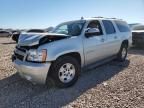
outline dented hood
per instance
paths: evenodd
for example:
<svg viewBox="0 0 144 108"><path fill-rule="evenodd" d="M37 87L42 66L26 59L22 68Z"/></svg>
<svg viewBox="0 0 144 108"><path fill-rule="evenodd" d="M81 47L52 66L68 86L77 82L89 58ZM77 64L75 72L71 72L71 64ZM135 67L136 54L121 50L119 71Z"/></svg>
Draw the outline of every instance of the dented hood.
<svg viewBox="0 0 144 108"><path fill-rule="evenodd" d="M51 33L22 33L19 38L18 44L21 46L31 46L38 45L41 39L43 38L47 38L51 39L56 40L62 39L68 37L68 35L61 34Z"/></svg>

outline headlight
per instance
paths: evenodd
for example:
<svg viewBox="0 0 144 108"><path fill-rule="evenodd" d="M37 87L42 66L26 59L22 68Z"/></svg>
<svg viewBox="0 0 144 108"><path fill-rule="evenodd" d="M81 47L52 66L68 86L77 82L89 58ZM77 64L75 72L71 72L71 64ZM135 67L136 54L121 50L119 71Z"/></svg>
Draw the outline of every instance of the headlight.
<svg viewBox="0 0 144 108"><path fill-rule="evenodd" d="M41 62L45 62L47 57L47 50L45 49L39 51L32 49L34 50L29 50L28 56L27 57L27 61Z"/></svg>

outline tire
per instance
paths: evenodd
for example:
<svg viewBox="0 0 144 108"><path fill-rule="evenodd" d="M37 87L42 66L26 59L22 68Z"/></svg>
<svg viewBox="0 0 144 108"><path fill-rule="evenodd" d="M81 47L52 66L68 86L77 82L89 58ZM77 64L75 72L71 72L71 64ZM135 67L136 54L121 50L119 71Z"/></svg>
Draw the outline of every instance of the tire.
<svg viewBox="0 0 144 108"><path fill-rule="evenodd" d="M81 70L81 66L80 65L76 59L70 56L65 56L58 58L52 65L50 73L50 77L54 80L56 86L62 88L70 87L71 86L77 82L75 81L77 81Z"/></svg>
<svg viewBox="0 0 144 108"><path fill-rule="evenodd" d="M126 60L128 51L128 45L126 44L122 44L119 52L117 56L117 60L121 62L124 62Z"/></svg>

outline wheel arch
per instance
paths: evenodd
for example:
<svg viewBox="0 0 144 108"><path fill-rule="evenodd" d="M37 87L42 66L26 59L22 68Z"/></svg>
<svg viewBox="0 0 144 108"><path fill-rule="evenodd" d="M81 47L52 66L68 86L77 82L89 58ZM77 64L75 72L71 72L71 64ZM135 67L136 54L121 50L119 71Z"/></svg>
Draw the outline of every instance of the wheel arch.
<svg viewBox="0 0 144 108"><path fill-rule="evenodd" d="M81 65L79 66L82 66L82 59L80 53L76 52L69 52L71 53L67 53L57 56L59 57L55 58L57 59L51 62L52 63L49 70L47 77L51 74L51 69L54 62L58 59L64 56L69 56L75 58L77 58L75 59L79 61L77 62Z"/></svg>
<svg viewBox="0 0 144 108"><path fill-rule="evenodd" d="M127 45L128 48L129 45L129 41L127 40L123 40L121 45Z"/></svg>
<svg viewBox="0 0 144 108"><path fill-rule="evenodd" d="M70 56L74 58L77 58L75 59L79 62L80 66L82 63L80 62L82 62L80 53L76 52L69 52L71 53L66 53L61 55L56 58L56 60L60 58L61 57L66 56Z"/></svg>

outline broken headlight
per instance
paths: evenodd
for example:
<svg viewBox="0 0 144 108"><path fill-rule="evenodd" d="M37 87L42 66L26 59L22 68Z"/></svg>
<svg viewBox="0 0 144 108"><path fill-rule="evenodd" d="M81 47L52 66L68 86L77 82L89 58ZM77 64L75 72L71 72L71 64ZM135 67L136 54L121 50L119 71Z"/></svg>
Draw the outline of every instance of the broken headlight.
<svg viewBox="0 0 144 108"><path fill-rule="evenodd" d="M27 58L27 61L40 62L46 62L47 54L47 50L45 49L40 50L40 51L34 49L30 49L32 50L29 50Z"/></svg>

